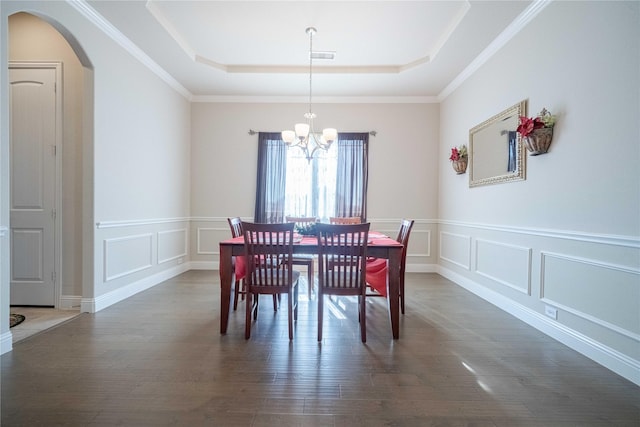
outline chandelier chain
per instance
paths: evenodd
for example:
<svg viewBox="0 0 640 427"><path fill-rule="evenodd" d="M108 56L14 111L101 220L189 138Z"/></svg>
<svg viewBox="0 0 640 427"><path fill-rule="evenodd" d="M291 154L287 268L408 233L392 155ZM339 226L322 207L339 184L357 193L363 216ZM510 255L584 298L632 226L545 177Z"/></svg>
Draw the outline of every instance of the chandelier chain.
<svg viewBox="0 0 640 427"><path fill-rule="evenodd" d="M309 43L310 46L309 51L309 115L313 114L312 111L312 74L313 52L313 35L315 31L316 30L310 30L309 33L310 42Z"/></svg>
<svg viewBox="0 0 640 427"><path fill-rule="evenodd" d="M303 115L307 119L306 123L297 123L295 126L295 131L287 130L281 132L282 140L290 147L299 147L304 153L309 163L318 149L328 150L331 145L337 138L338 134L335 128L324 128L321 133L316 134L314 127L314 118L317 116L312 112L313 92L313 35L318 31L313 27L307 27L306 32L309 36L309 103L308 112Z"/></svg>

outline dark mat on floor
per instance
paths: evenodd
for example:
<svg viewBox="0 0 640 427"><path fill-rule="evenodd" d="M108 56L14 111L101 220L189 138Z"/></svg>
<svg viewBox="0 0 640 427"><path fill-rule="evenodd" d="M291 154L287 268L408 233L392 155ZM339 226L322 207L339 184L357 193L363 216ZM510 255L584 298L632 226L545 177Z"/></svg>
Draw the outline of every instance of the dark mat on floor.
<svg viewBox="0 0 640 427"><path fill-rule="evenodd" d="M25 316L20 314L10 314L10 328L11 328L21 323L25 320Z"/></svg>

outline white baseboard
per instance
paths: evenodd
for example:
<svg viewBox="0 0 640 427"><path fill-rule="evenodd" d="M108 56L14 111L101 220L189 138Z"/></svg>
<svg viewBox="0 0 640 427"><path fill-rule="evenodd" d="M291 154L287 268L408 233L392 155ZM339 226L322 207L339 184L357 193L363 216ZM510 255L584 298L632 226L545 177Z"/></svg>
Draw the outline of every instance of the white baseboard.
<svg viewBox="0 0 640 427"><path fill-rule="evenodd" d="M0 355L12 351L12 334L9 330L8 332L4 333L0 336Z"/></svg>
<svg viewBox="0 0 640 427"><path fill-rule="evenodd" d="M217 261L192 261L189 264L192 270L219 270L219 262Z"/></svg>
<svg viewBox="0 0 640 427"><path fill-rule="evenodd" d="M98 297L94 298L82 298L80 304L81 312L95 313L114 304L152 287L167 280L191 269L190 263L184 263L162 271L158 273L114 290Z"/></svg>
<svg viewBox="0 0 640 427"><path fill-rule="evenodd" d="M438 266L434 264L411 264L407 263L405 267L405 271L408 273L434 273L438 272Z"/></svg>
<svg viewBox="0 0 640 427"><path fill-rule="evenodd" d="M469 279L439 265L438 273L485 300L578 352L634 383L640 386L640 361L633 359L578 332L552 320L543 315L517 303Z"/></svg>
<svg viewBox="0 0 640 427"><path fill-rule="evenodd" d="M58 308L62 310L72 310L80 308L82 299L82 296L62 295L60 299L59 307Z"/></svg>

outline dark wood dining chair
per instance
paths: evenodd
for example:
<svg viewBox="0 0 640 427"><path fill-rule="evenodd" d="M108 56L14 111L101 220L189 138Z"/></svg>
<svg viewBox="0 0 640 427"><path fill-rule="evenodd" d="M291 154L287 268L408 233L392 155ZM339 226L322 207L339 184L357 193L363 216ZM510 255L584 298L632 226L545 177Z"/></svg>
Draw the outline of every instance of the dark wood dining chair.
<svg viewBox="0 0 640 427"><path fill-rule="evenodd" d="M366 267L367 273L367 286L375 292L366 295L368 296L386 296L387 292L388 266L388 262L386 259L374 258L368 258ZM403 245L401 257L399 276L399 293L401 313L405 314L405 273L407 248L411 231L414 224L414 220L402 219L396 240Z"/></svg>
<svg viewBox="0 0 640 427"><path fill-rule="evenodd" d="M370 227L370 223L344 225L340 224L320 224L316 226L318 243L318 341L322 341L323 316L325 295L345 296L358 296L359 318L362 342L366 342L366 259L368 239L368 234Z"/></svg>
<svg viewBox="0 0 640 427"><path fill-rule="evenodd" d="M354 216L350 217L331 217L329 218L330 224L360 224L362 221L361 217L357 216Z"/></svg>
<svg viewBox="0 0 640 427"><path fill-rule="evenodd" d="M280 295L284 293L288 294L288 315L289 339L293 340L293 321L297 320L298 306L298 280L301 273L293 270L293 223L271 224L262 224L246 222L242 222L243 233L244 237L245 258L254 262L247 262L247 273L245 279L246 293L246 315L245 338L250 339L252 316L257 320L258 310L257 301L260 294ZM255 297L255 303L251 302Z"/></svg>
<svg viewBox="0 0 640 427"><path fill-rule="evenodd" d="M238 301L240 296L244 299L246 294L245 289L244 278L246 274L246 262L244 257L240 256L241 257L234 257L233 262L235 280L234 287L234 303L233 307L234 311L237 310ZM242 225L242 221L240 217L227 218L231 230L231 234L233 238L239 237L243 235Z"/></svg>
<svg viewBox="0 0 640 427"><path fill-rule="evenodd" d="M235 280L234 287L234 311L237 311L238 300L245 300L246 290L244 279L246 275L246 258L243 256L238 256L233 258L233 264ZM240 217L227 218L231 230L232 238L243 236L242 221ZM277 311L279 299L274 294L273 301L274 311Z"/></svg>
<svg viewBox="0 0 640 427"><path fill-rule="evenodd" d="M311 299L311 296L314 289L314 270L315 256L310 254L295 254L293 257L293 265L299 265L306 266L307 270L308 290L308 298ZM302 217L286 216L285 218L286 222L294 223L295 227L302 226L302 227L317 223L319 219L312 217Z"/></svg>

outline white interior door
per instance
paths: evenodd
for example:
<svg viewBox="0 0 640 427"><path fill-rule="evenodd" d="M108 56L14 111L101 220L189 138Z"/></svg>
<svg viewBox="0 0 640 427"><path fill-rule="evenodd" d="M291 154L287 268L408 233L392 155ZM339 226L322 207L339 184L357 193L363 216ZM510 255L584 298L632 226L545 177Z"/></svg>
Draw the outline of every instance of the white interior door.
<svg viewBox="0 0 640 427"><path fill-rule="evenodd" d="M11 278L10 305L56 306L55 232L56 200L56 153L58 104L56 96L57 69L10 65L10 126L11 138L10 205Z"/></svg>

